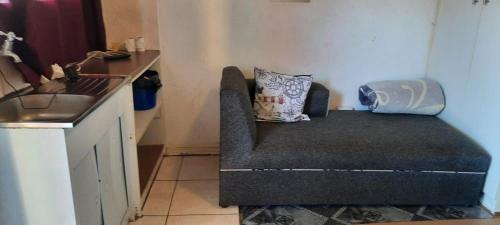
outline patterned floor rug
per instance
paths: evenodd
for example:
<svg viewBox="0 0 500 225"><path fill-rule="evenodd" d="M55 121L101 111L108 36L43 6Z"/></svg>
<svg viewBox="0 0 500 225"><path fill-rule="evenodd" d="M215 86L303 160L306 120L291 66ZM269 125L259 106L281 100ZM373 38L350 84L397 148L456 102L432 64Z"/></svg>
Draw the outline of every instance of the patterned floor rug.
<svg viewBox="0 0 500 225"><path fill-rule="evenodd" d="M453 207L431 206L399 207L393 206L373 207L351 206L347 207L335 206L267 206L263 207L240 207L240 216L242 225L338 225L359 224L388 222L417 221L455 219L485 219L492 218L491 214L480 206L472 207Z"/></svg>

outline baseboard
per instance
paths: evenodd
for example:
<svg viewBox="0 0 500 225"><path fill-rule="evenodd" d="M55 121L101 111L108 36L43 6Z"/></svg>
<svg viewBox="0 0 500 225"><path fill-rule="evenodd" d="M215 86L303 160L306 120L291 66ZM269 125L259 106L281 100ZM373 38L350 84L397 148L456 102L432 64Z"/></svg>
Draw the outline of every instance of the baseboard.
<svg viewBox="0 0 500 225"><path fill-rule="evenodd" d="M167 147L166 150L166 155L212 155L219 154L219 146L176 146L174 147Z"/></svg>

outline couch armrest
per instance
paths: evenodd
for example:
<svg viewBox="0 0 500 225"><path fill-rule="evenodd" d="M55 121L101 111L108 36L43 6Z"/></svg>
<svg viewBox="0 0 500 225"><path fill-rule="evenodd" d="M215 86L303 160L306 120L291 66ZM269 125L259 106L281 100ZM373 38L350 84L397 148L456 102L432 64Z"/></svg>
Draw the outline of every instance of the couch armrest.
<svg viewBox="0 0 500 225"><path fill-rule="evenodd" d="M320 83L313 82L307 96L304 109L304 113L312 117L326 117L328 113L329 105L329 98L330 94L328 89Z"/></svg>
<svg viewBox="0 0 500 225"><path fill-rule="evenodd" d="M237 160L242 157L251 153L256 143L257 133L255 118L246 82L242 72L236 67L226 67L223 71L220 94L220 144L221 168L227 168L227 165L234 165L233 160Z"/></svg>

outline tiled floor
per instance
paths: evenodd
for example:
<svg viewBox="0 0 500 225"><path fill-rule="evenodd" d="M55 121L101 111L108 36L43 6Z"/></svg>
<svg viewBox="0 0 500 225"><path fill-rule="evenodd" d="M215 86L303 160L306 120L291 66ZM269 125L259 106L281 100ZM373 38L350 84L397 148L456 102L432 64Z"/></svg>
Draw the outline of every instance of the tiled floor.
<svg viewBox="0 0 500 225"><path fill-rule="evenodd" d="M175 156L164 158L159 171L154 182L143 209L144 217L128 225L189 225L193 224L200 225L239 225L239 212L237 207L222 208L218 206L219 191L218 170L218 156Z"/></svg>

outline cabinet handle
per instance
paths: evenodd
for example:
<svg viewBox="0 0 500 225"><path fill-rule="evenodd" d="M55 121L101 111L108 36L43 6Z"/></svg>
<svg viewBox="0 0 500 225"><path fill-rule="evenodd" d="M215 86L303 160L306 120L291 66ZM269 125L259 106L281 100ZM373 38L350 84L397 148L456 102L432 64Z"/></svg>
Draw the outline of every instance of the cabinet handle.
<svg viewBox="0 0 500 225"><path fill-rule="evenodd" d="M484 5L488 5L491 1L492 0L484 0Z"/></svg>
<svg viewBox="0 0 500 225"><path fill-rule="evenodd" d="M473 2L473 5L477 5L479 2L479 0L473 0L472 4Z"/></svg>

